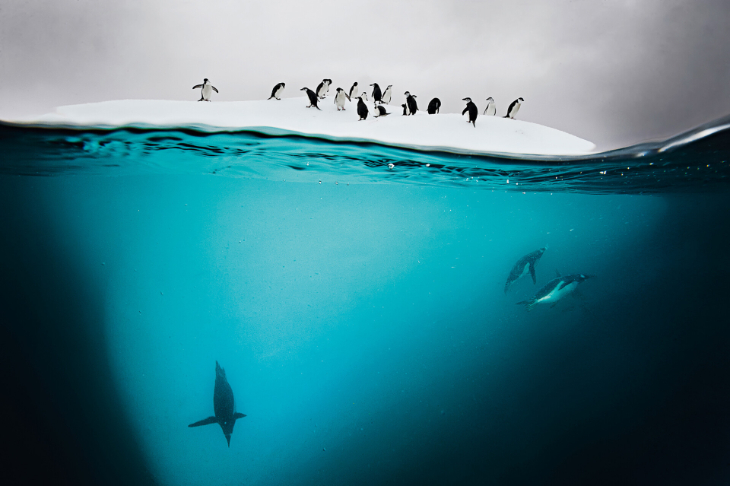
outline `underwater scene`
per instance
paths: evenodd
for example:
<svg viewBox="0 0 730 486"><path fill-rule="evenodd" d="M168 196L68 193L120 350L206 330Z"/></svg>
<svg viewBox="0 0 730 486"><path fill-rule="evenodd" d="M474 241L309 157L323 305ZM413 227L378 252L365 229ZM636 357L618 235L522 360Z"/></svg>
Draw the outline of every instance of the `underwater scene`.
<svg viewBox="0 0 730 486"><path fill-rule="evenodd" d="M568 157L499 156L410 150L384 145L243 132L207 133L186 129L59 130L0 125L0 200L2 204L2 351L7 445L19 457L36 456L38 465L10 470L13 484L27 483L51 470L61 484L257 485L488 484L727 484L730 479L730 330L727 305L730 293L730 119L722 119L669 140L597 154Z"/></svg>

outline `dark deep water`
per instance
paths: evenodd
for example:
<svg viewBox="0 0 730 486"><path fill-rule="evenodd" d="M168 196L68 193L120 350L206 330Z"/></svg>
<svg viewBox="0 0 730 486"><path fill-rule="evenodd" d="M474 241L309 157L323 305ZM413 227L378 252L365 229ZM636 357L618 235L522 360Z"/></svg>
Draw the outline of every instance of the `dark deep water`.
<svg viewBox="0 0 730 486"><path fill-rule="evenodd" d="M168 131L65 132L0 126L1 296L4 426L3 474L13 485L41 481L65 484L728 484L730 480L730 329L726 302L730 293L730 132L705 132L727 121L720 120L688 144L660 143L585 158L497 159L286 137ZM189 429L187 425L211 415L216 359L225 369L243 419L237 421L229 449L218 425ZM579 286L577 295L530 311L519 305L555 276L555 271L597 275ZM547 244L548 249L536 267L537 285L525 277L504 294L505 279L518 258Z"/></svg>

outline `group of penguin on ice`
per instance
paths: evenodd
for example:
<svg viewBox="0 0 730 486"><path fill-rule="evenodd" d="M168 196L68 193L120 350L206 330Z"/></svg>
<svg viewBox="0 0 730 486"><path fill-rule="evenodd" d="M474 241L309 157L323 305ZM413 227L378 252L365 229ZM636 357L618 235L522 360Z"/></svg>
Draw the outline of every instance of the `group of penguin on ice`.
<svg viewBox="0 0 730 486"><path fill-rule="evenodd" d="M358 82L354 82L348 93L338 86L334 99L338 111L345 111L345 100L351 101L358 98L357 113L360 121L367 119L369 112L367 104L368 98L367 92L363 91L360 95ZM377 83L369 84L373 89L371 95L373 99L375 114L375 118L389 115L383 104L388 105L392 97L392 85L388 85L383 92ZM319 111L318 104L320 100L325 99L333 80L325 78L314 91L306 87L300 89L306 92L310 104L306 108L316 107ZM413 115L418 111L417 96L405 91L406 103L402 104L404 116ZM219 93L206 77L202 84L195 85L193 89L201 88L201 97L199 101L209 101L213 91ZM468 114L468 122L475 125L479 110L470 97L462 99L468 103L461 114ZM524 99L520 97L510 104L504 118L514 119L519 110ZM284 82L275 85L268 99L281 99L281 95L286 86ZM496 116L496 105L493 98L489 96L483 115ZM435 114L439 113L441 102L438 98L433 98L429 103L427 109L428 114Z"/></svg>

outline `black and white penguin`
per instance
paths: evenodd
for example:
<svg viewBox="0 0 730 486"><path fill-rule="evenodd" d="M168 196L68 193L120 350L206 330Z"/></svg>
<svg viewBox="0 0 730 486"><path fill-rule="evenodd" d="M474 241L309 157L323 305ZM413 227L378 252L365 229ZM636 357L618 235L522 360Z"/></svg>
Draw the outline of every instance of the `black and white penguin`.
<svg viewBox="0 0 730 486"><path fill-rule="evenodd" d="M494 100L492 97L488 97L490 98L487 98L487 106L485 109L483 114L488 116L492 116L496 115L496 105Z"/></svg>
<svg viewBox="0 0 730 486"><path fill-rule="evenodd" d="M439 99L435 98L430 101L428 106L427 109L428 114L435 114L439 113L441 103Z"/></svg>
<svg viewBox="0 0 730 486"><path fill-rule="evenodd" d="M408 110L408 106L407 103L405 103L401 105L403 109L403 113L402 114L403 116L407 116L409 114Z"/></svg>
<svg viewBox="0 0 730 486"><path fill-rule="evenodd" d="M357 98L359 99L357 107L357 112L359 116L360 117L358 121L361 121L366 119L368 115L368 109L366 104L364 100L363 101L363 96L361 96ZM366 97L365 100L367 99Z"/></svg>
<svg viewBox="0 0 730 486"><path fill-rule="evenodd" d="M326 93L328 90L328 84L329 80L327 79L323 79L323 80L317 87L315 92L318 98L322 99L325 97Z"/></svg>
<svg viewBox="0 0 730 486"><path fill-rule="evenodd" d="M389 115L391 113L386 112L386 110L383 106L379 105L380 106L376 106L375 108L378 114L374 115L376 118Z"/></svg>
<svg viewBox="0 0 730 486"><path fill-rule="evenodd" d="M372 83L374 84L369 85L373 87L373 90L372 95L374 103L382 102L382 93L380 88L378 84L376 83Z"/></svg>
<svg viewBox="0 0 730 486"><path fill-rule="evenodd" d="M350 100L354 98L358 97L359 90L358 86L358 82L355 82L352 86L350 90L349 95Z"/></svg>
<svg viewBox="0 0 730 486"><path fill-rule="evenodd" d="M309 108L313 106L319 110L320 110L318 106L317 107L318 99L318 98L314 91L306 87L305 87L301 89L301 91L305 91L309 100L310 104L310 105L306 107Z"/></svg>
<svg viewBox="0 0 730 486"><path fill-rule="evenodd" d="M559 276L549 282L541 289L537 292L533 298L525 301L518 302L517 305L524 304L529 312L533 307L538 304L552 304L553 307L558 301L571 294L579 284L590 278L595 277L594 275L580 274L575 274L563 277Z"/></svg>
<svg viewBox="0 0 730 486"><path fill-rule="evenodd" d="M218 94L218 90L209 82L208 78L204 78L204 83L196 85L191 89L196 89L201 88L201 98L197 101L211 101L210 98L213 90Z"/></svg>
<svg viewBox="0 0 730 486"><path fill-rule="evenodd" d="M521 106L521 102L525 100L521 97L518 98L509 105L507 112L507 115L503 118L509 118L514 119Z"/></svg>
<svg viewBox="0 0 730 486"><path fill-rule="evenodd" d="M347 95L342 88L338 87L336 90L335 99L334 101L337 107L337 111L343 110L344 112L345 100L347 99Z"/></svg>
<svg viewBox="0 0 730 486"><path fill-rule="evenodd" d="M535 266L543 255L547 248L548 247L543 247L524 256L517 261L508 276L504 290L505 294L513 283L529 273L532 277L533 283L536 283L536 279Z"/></svg>
<svg viewBox="0 0 730 486"><path fill-rule="evenodd" d="M325 98L326 97L332 84L332 80L331 79L327 79L324 81L327 81L326 86L324 93Z"/></svg>
<svg viewBox="0 0 730 486"><path fill-rule="evenodd" d="M381 96L381 103L387 104L391 101L392 95L392 85L388 85L388 86Z"/></svg>
<svg viewBox="0 0 730 486"><path fill-rule="evenodd" d="M471 122L475 128L475 122L477 118L478 114L478 110L476 106L472 101L470 97L462 99L468 103L462 113L462 115L468 112L468 118L469 116L468 122Z"/></svg>
<svg viewBox="0 0 730 486"><path fill-rule="evenodd" d="M270 98L267 99L269 100L275 98L278 100L282 99L279 97L285 88L285 83L278 83L273 89Z"/></svg>
<svg viewBox="0 0 730 486"><path fill-rule="evenodd" d="M415 115L415 114L418 110L418 108L416 100L417 96L416 95L412 95L407 91L404 93L406 97L406 103L408 106L408 115Z"/></svg>

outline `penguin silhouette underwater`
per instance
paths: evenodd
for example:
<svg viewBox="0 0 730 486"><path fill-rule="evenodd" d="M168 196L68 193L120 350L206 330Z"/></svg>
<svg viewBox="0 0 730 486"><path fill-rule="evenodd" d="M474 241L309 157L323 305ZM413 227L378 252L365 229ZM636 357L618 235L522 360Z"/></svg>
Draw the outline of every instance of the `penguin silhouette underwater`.
<svg viewBox="0 0 730 486"><path fill-rule="evenodd" d="M235 406L233 392L227 380L224 370L216 360L216 375L213 398L215 415L189 425L189 427L197 427L215 423L219 424L226 438L229 448L230 446L230 440L236 420L245 417L245 414L235 412Z"/></svg>

